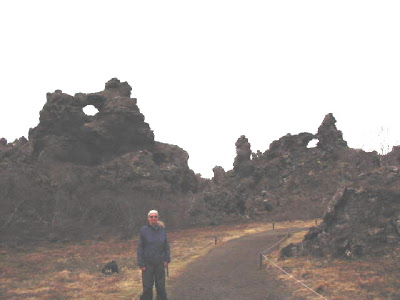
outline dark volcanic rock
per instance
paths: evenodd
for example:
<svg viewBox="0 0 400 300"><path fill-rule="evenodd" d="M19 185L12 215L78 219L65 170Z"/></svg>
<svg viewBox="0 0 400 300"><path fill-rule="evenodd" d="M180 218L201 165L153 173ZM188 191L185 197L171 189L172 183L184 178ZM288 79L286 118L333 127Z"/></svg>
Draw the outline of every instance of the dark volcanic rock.
<svg viewBox="0 0 400 300"><path fill-rule="evenodd" d="M254 168L252 164L251 163L251 146L247 139L243 134L237 141L235 145L236 146L236 150L237 156L235 157L233 170L241 177L247 177L253 172Z"/></svg>
<svg viewBox="0 0 400 300"><path fill-rule="evenodd" d="M119 79L114 78L107 83L104 92L89 94L78 93L73 97L58 91L47 94L47 102L40 113L40 124L29 132L29 139L33 144L34 153L41 160L55 160L86 165L94 165L111 159L122 154L133 151L148 149L154 145L154 135L148 124L144 122L144 116L140 113L136 99L130 98L131 87L126 83L120 83ZM99 112L94 116L88 116L83 112L83 108L89 105L95 106Z"/></svg>
<svg viewBox="0 0 400 300"><path fill-rule="evenodd" d="M263 153L259 151L251 154L250 142L245 136L241 136L235 144L237 153L232 170L226 172L214 167L214 177L211 183L206 187L203 194L197 196L193 210L199 218L199 223L222 223L221 217L226 220L233 219L239 220L256 219L265 219L272 220L320 218L324 212L329 202L339 187L356 185L361 179L360 174L376 179L374 175L366 175L380 166L380 159L376 152L366 152L347 147L347 143L343 140L341 131L336 128L336 121L332 114L327 114L324 119L316 134L304 132L296 135L288 134L271 143L270 148ZM318 147L308 148L309 143L318 137ZM191 222L196 222L195 218L191 218Z"/></svg>
<svg viewBox="0 0 400 300"><path fill-rule="evenodd" d="M336 120L331 113L326 115L321 125L318 129L317 137L319 141L317 147L329 152L333 152L339 148L347 147L347 142L343 139L343 135L341 131L337 129L336 125Z"/></svg>
<svg viewBox="0 0 400 300"><path fill-rule="evenodd" d="M382 157L382 163L385 165L396 166L400 166L400 146L395 146L391 149L393 150Z"/></svg>
<svg viewBox="0 0 400 300"><path fill-rule="evenodd" d="M368 255L381 255L395 251L400 245L400 234L399 230L400 218L400 203L399 174L396 174L397 180L397 190L384 189L383 186L379 187L372 187L364 182L357 188L343 188L339 189L329 204L322 223L317 227L311 228L301 244L297 245L289 245L288 249L284 249L281 254L282 257L292 255L305 255L310 254L315 256L334 257L358 257ZM385 181L393 176L389 174L382 176L380 182Z"/></svg>
<svg viewBox="0 0 400 300"><path fill-rule="evenodd" d="M160 209L162 217L169 226L181 226L182 222L179 216L191 206L187 199L197 191L200 180L188 166L189 154L178 146L154 141L154 135L138 108L136 99L130 98L131 88L127 82L122 83L115 78L107 82L104 92L88 94L79 93L74 96L68 95L59 90L47 94L47 101L40 113L40 122L38 126L30 130L29 141L23 138L9 144L4 138L0 142L0 230L3 242L18 239L25 242L47 239L53 241L94 237L108 233L126 237L133 234L135 229L145 222L146 212L155 208ZM99 109L95 116L87 116L82 109L90 104Z"/></svg>
<svg viewBox="0 0 400 300"><path fill-rule="evenodd" d="M385 156L349 148L340 131L332 114L326 115L316 134L304 132L296 135L288 134L271 143L268 151L252 153L250 143L244 135L236 141L236 156L231 171L215 166L213 180L206 180L195 174L188 166L189 153L177 146L155 141L153 133L137 106L137 99L130 98L131 87L115 78L107 82L105 90L99 93L68 95L59 90L47 95L47 101L40 113L40 124L29 132L29 141L23 137L10 143L0 138L0 230L2 242L19 240L25 242L42 240L59 241L102 236L109 234L130 237L146 220L146 211L157 208L170 228L188 225L212 225L252 220L286 220L320 218L325 212L323 224L309 231L302 245L292 245L283 252L282 256L310 253L314 255L347 257L380 254L399 247L400 223L399 198L400 192L399 147L394 147L392 152ZM98 108L98 113L91 117L82 111L88 104ZM318 139L317 147L307 148L312 139Z"/></svg>
<svg viewBox="0 0 400 300"><path fill-rule="evenodd" d="M270 147L264 154L268 159L272 159L276 157L282 156L286 154L293 153L301 151L305 151L310 141L314 139L315 135L308 133L301 133L297 135L286 134L288 135L282 137L278 140L271 143Z"/></svg>
<svg viewBox="0 0 400 300"><path fill-rule="evenodd" d="M224 183L226 179L226 174L225 170L221 167L219 166L217 166L213 168L214 177L213 175L212 181L216 184L219 185Z"/></svg>

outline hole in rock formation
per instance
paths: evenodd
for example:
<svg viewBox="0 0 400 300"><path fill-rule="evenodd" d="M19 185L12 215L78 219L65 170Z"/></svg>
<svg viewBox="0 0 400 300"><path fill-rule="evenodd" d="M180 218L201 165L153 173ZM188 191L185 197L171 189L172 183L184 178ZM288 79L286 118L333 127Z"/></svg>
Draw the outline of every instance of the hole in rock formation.
<svg viewBox="0 0 400 300"><path fill-rule="evenodd" d="M307 148L315 148L317 145L319 141L318 139L314 139L312 140L308 143Z"/></svg>
<svg viewBox="0 0 400 300"><path fill-rule="evenodd" d="M98 113L98 109L92 105L88 105L84 107L83 110L84 113L89 116L93 116L97 114Z"/></svg>

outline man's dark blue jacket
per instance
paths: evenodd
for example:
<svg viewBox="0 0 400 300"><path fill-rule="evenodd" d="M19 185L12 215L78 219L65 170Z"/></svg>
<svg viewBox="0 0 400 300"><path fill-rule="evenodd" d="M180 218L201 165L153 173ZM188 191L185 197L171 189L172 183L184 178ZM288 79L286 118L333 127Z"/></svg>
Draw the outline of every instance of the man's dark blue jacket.
<svg viewBox="0 0 400 300"><path fill-rule="evenodd" d="M140 268L146 267L146 264L159 264L165 262L170 262L170 246L167 237L166 231L164 227L147 225L141 228L139 238L137 250L137 263Z"/></svg>

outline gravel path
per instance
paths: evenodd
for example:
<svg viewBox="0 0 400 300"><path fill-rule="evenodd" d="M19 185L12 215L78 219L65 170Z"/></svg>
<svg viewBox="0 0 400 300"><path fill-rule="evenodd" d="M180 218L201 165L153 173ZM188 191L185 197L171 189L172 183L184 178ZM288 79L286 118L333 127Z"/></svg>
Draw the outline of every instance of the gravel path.
<svg viewBox="0 0 400 300"><path fill-rule="evenodd" d="M276 243L286 234L286 230L273 230L262 233L253 235L230 241L222 245L217 246L213 249L205 256L190 264L185 272L178 278L174 282L170 288L169 295L169 300L221 300L226 299L235 300L252 299L250 300L267 299L275 300L292 299L303 299L301 298L294 298L286 285L276 278L279 271L275 270L259 270L259 251L267 249ZM301 229L291 230L293 232Z"/></svg>

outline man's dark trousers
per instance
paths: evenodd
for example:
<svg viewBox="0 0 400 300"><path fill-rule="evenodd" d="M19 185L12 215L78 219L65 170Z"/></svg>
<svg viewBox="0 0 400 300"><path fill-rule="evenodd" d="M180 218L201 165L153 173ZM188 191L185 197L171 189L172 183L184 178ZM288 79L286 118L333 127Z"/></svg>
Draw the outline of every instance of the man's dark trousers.
<svg viewBox="0 0 400 300"><path fill-rule="evenodd" d="M153 286L155 282L157 296L157 300L167 300L167 296L165 286L165 273L164 264L162 263L154 265L150 264L146 264L146 270L142 272L143 293L140 298L140 300L152 300L153 294Z"/></svg>

